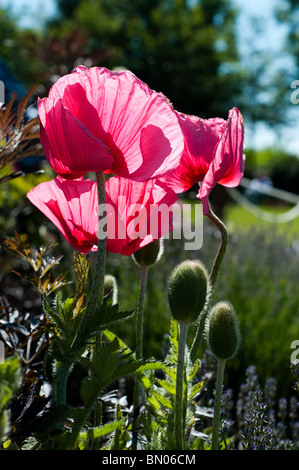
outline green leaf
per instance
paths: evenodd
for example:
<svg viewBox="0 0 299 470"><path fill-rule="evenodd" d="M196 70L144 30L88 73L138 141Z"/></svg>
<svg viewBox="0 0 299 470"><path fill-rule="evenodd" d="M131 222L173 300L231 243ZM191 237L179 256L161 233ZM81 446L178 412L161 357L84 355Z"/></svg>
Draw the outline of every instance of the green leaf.
<svg viewBox="0 0 299 470"><path fill-rule="evenodd" d="M9 400L16 391L18 386L18 382L21 377L21 374L19 365L19 361L17 357L12 357L6 359L3 364L0 364L0 410L4 408Z"/></svg>
<svg viewBox="0 0 299 470"><path fill-rule="evenodd" d="M59 314L56 310L56 302L54 303L53 301L53 307L51 307L47 301L43 301L43 306L45 313L49 315L49 316L62 331L64 330L64 324L63 320Z"/></svg>
<svg viewBox="0 0 299 470"><path fill-rule="evenodd" d="M200 364L200 360L198 359L192 366L191 364L191 369L189 366L187 373L187 381L190 382L195 376L199 368Z"/></svg>
<svg viewBox="0 0 299 470"><path fill-rule="evenodd" d="M170 344L169 356L175 363L177 362L178 352L178 342L179 334L178 323L176 320L172 320L170 326L170 338L169 336Z"/></svg>
<svg viewBox="0 0 299 470"><path fill-rule="evenodd" d="M124 416L123 418L117 421L110 422L98 427L92 428L85 432L80 433L79 437L83 440L96 439L107 435L111 433L122 426L124 423L126 419Z"/></svg>
<svg viewBox="0 0 299 470"><path fill-rule="evenodd" d="M65 421L68 417L71 411L71 405L60 405L58 406L54 405L48 412L44 414L40 420L38 429L36 431L35 436L37 440L44 443L49 440L49 436L53 435L53 439L54 437L59 435L58 432L61 432L64 428Z"/></svg>
<svg viewBox="0 0 299 470"><path fill-rule="evenodd" d="M108 301L103 303L98 314L97 325L96 329L97 331L105 329L114 323L122 321L132 316L134 312L134 310L127 311L121 312L118 311L118 304L112 304L112 301Z"/></svg>
<svg viewBox="0 0 299 470"><path fill-rule="evenodd" d="M168 381L161 379L157 379L157 383L162 387L168 392L173 395L175 395L175 385L171 383Z"/></svg>
<svg viewBox="0 0 299 470"><path fill-rule="evenodd" d="M103 333L106 337L111 342L116 339L117 339L118 342L124 353L131 354L132 352L130 348L115 334L109 330L105 329L103 332Z"/></svg>
<svg viewBox="0 0 299 470"><path fill-rule="evenodd" d="M82 320L77 327L77 334L73 344L71 354L78 357L87 346L94 341L95 337L101 332L109 328L113 324L124 320L128 318L133 314L134 310L123 312L118 312L118 305L112 305L112 301L108 301L103 303L92 318L88 319L87 315L82 315Z"/></svg>
<svg viewBox="0 0 299 470"><path fill-rule="evenodd" d="M154 389L152 392L154 397L156 398L158 402L160 402L163 407L168 409L173 410L173 406L170 400L168 399L163 395L156 390L158 389Z"/></svg>
<svg viewBox="0 0 299 470"><path fill-rule="evenodd" d="M155 416L156 416L155 411L161 409L161 404L157 399L156 397L152 395L148 395L147 398L147 408L149 403L152 407L151 413Z"/></svg>
<svg viewBox="0 0 299 470"><path fill-rule="evenodd" d="M193 386L189 392L188 395L188 399L189 401L193 399L193 397L199 393L202 389L205 382L203 381L198 383L197 383L193 385Z"/></svg>
<svg viewBox="0 0 299 470"><path fill-rule="evenodd" d="M167 364L157 361L153 361L149 360L147 361L141 361L141 364L136 371L137 372L144 372L154 370L167 370Z"/></svg>
<svg viewBox="0 0 299 470"><path fill-rule="evenodd" d="M126 423L125 425L126 419L122 417L122 413L121 408L119 403L118 402L116 409L116 418L117 422L120 422L123 418L124 420L120 426L116 428L114 434L113 439L109 448L109 450L122 450L126 449L127 442L128 442L130 438L129 433L128 434Z"/></svg>
<svg viewBox="0 0 299 470"><path fill-rule="evenodd" d="M67 298L64 303L60 302L59 305L59 312L61 316L64 320L65 324L70 324L73 316L74 303L74 299L72 298Z"/></svg>

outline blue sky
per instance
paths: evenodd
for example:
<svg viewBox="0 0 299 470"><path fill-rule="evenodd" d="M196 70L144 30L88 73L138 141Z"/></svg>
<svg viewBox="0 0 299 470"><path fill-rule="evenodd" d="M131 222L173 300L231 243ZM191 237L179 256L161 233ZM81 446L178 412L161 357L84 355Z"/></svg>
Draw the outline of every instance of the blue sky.
<svg viewBox="0 0 299 470"><path fill-rule="evenodd" d="M240 49L244 57L247 57L253 49L266 52L271 55L273 59L269 68L269 74L271 78L271 70L282 63L284 59L277 53L280 49L286 34L286 28L281 25L277 25L273 13L273 8L280 0L252 0L248 1L240 0L231 0L240 10L237 27L240 40ZM253 130L247 129L247 146L251 147L260 148L270 145L280 144L281 148L287 149L299 156L299 134L297 130L299 126L299 105L292 105L290 115L290 124L285 127L280 135L263 125L258 125ZM11 12L19 16L19 22L22 27L34 26L38 24L42 25L44 20L55 14L55 0L49 0L45 1L39 0L0 0L0 7L10 8ZM292 64L285 58L285 65L291 68ZM299 79L299 77L294 76L294 80ZM279 63L275 58L279 56ZM290 87L290 97L292 91Z"/></svg>
<svg viewBox="0 0 299 470"><path fill-rule="evenodd" d="M281 50L287 34L287 26L276 22L274 14L274 7L282 3L278 0L233 0L233 3L240 9L237 26L240 50L245 60L250 56L253 50L268 54L272 59L268 67L268 76L271 81L271 74L279 67L283 66L288 70L292 70L294 66L291 59L282 55ZM263 148L267 146L275 145L299 156L299 134L297 129L299 128L299 105L290 105L289 118L289 123L279 131L273 130L264 124L258 124L252 129L246 128L247 140L247 146L255 148ZM292 80L299 79L294 73ZM290 97L293 90L290 82Z"/></svg>
<svg viewBox="0 0 299 470"><path fill-rule="evenodd" d="M20 26L25 27L36 26L39 22L44 20L55 14L56 5L54 0L49 0L45 1L39 0L0 0L0 8L8 8L11 12L19 17L19 22Z"/></svg>

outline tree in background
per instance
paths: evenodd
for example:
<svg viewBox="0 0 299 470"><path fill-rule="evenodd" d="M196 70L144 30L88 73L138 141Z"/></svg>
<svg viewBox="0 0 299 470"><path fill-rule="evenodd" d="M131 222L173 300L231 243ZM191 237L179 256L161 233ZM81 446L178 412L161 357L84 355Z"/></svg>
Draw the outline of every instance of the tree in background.
<svg viewBox="0 0 299 470"><path fill-rule="evenodd" d="M227 118L227 110L235 106L239 107L247 123L263 121L272 125L281 124L286 118L285 110L289 102L289 75L283 70L278 70L274 73L269 72L271 57L264 55L252 45L250 54L246 57L240 57L236 28L238 13L230 0L123 0L56 0L58 11L57 17L38 31L20 30L6 12L0 12L0 56L6 60L13 72L28 89L37 81L36 95L44 96L58 77L70 72L76 64L82 63L88 66L123 67L130 69L153 89L163 92L172 102L176 109L186 113L199 115L204 118L216 116ZM296 2L284 0L294 6ZM290 15L287 20L292 26Z"/></svg>
<svg viewBox="0 0 299 470"><path fill-rule="evenodd" d="M34 83L43 79L45 68L39 57L39 53L37 51L41 49L43 40L42 33L35 31L27 30L23 30L18 26L16 18L11 17L8 12L0 8L0 59L10 71L13 76L24 86L24 90L16 89L18 94L24 94L32 87ZM5 79L0 76L1 81Z"/></svg>
<svg viewBox="0 0 299 470"><path fill-rule="evenodd" d="M294 59L295 63L297 67L297 73L299 70L299 22L298 24L299 16L299 5L298 0L281 0L276 9L277 20L288 25L288 30L287 43L284 45L286 50Z"/></svg>
<svg viewBox="0 0 299 470"><path fill-rule="evenodd" d="M67 0L56 1L60 11L60 17L49 25L49 31L59 34L76 30L85 35L87 39L84 57L88 65L103 65L109 68L118 67L125 67L131 70L141 79L148 83L150 87L167 95L177 109L204 117L218 115L227 117L227 111L241 92L240 75L237 69L238 57L234 30L235 12L228 0L206 0L191 2L180 0L139 0L132 2L128 0L119 1L115 0L88 0L71 2Z"/></svg>

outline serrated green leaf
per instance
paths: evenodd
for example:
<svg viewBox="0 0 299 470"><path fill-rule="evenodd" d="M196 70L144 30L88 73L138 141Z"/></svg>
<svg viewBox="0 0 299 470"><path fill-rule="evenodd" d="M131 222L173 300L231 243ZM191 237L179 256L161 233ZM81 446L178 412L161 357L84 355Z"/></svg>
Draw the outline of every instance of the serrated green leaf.
<svg viewBox="0 0 299 470"><path fill-rule="evenodd" d="M97 325L97 331L100 330L106 329L111 325L124 320L127 319L133 315L134 311L134 310L127 311L121 312L118 311L118 306L117 304L108 306L106 303L104 303L99 316L99 321Z"/></svg>
<svg viewBox="0 0 299 470"><path fill-rule="evenodd" d="M153 383L149 376L143 375L141 375L140 380L142 384L143 388L145 391L150 389L153 385Z"/></svg>
<svg viewBox="0 0 299 470"><path fill-rule="evenodd" d="M204 381L194 384L190 391L189 391L188 395L188 399L189 401L193 399L193 397L201 391L203 387L204 383Z"/></svg>
<svg viewBox="0 0 299 470"><path fill-rule="evenodd" d="M157 379L157 383L162 387L168 392L173 395L175 395L175 385L171 383L168 381L161 379Z"/></svg>
<svg viewBox="0 0 299 470"><path fill-rule="evenodd" d="M172 320L170 326L170 335L169 339L170 343L169 355L174 361L176 363L178 355L178 340L179 334L178 323L176 320Z"/></svg>
<svg viewBox="0 0 299 470"><path fill-rule="evenodd" d="M124 423L126 419L124 416L123 418L117 421L110 422L98 427L92 428L85 432L80 433L80 439L84 440L95 439L105 436L111 433L122 426Z"/></svg>
<svg viewBox="0 0 299 470"><path fill-rule="evenodd" d="M147 397L147 402L153 407L152 414L156 416L155 411L160 409L161 408L161 404L160 403L157 399L157 398L152 395Z"/></svg>
<svg viewBox="0 0 299 470"><path fill-rule="evenodd" d="M195 376L199 368L200 364L200 360L198 359L188 370L187 381L190 382Z"/></svg>
<svg viewBox="0 0 299 470"><path fill-rule="evenodd" d="M165 370L167 369L167 365L158 361L152 361L148 360L150 361L142 361L142 363L138 368L136 371L137 372L143 372L153 370Z"/></svg>
<svg viewBox="0 0 299 470"><path fill-rule="evenodd" d="M35 436L38 441L45 442L47 441L52 431L57 431L57 430L61 431L64 427L65 421L71 411L71 405L54 405L48 412L44 414L40 420L38 429L36 431Z"/></svg>
<svg viewBox="0 0 299 470"><path fill-rule="evenodd" d="M157 399L164 408L169 408L167 409L173 410L173 405L169 399L168 399L163 395L156 390L158 389L154 389L152 392L153 396Z"/></svg>
<svg viewBox="0 0 299 470"><path fill-rule="evenodd" d="M50 306L47 301L44 301L43 303L43 307L46 314L49 315L59 328L63 331L64 329L64 324L62 319L56 309L56 303L55 305L53 301L53 307Z"/></svg>
<svg viewBox="0 0 299 470"><path fill-rule="evenodd" d="M74 303L74 299L72 298L67 298L63 304L61 302L61 307L60 314L63 316L64 320L65 323L69 323L73 316Z"/></svg>
<svg viewBox="0 0 299 470"><path fill-rule="evenodd" d="M176 382L176 367L172 366L167 365L169 366L166 369L165 367L165 372L167 375L171 380L174 385Z"/></svg>
<svg viewBox="0 0 299 470"><path fill-rule="evenodd" d="M111 343L114 339L117 339L120 347L122 348L124 353L127 354L131 354L132 352L130 348L115 334L109 330L106 329L102 332Z"/></svg>
<svg viewBox="0 0 299 470"><path fill-rule="evenodd" d="M112 325L118 322L124 321L134 314L134 310L119 312L117 304L112 305L112 302L108 301L103 303L94 316L92 321L87 322L83 316L84 328L84 339L91 338L96 335L101 331L108 329Z"/></svg>
<svg viewBox="0 0 299 470"><path fill-rule="evenodd" d="M109 447L109 450L122 450L126 449L127 442L129 441L130 437L129 432L128 434L127 428L124 421L121 426L120 426L116 429L115 430L112 441ZM121 408L119 404L117 404L116 413L116 420L119 421L123 419L125 420L125 418L122 418L122 413Z"/></svg>

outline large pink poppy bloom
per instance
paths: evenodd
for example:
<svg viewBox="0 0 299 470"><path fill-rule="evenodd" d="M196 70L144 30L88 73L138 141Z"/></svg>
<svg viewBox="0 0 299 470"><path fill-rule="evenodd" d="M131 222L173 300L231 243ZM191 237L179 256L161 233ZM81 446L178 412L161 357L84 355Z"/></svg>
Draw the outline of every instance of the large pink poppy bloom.
<svg viewBox="0 0 299 470"><path fill-rule="evenodd" d="M161 176L176 167L179 162L184 146L182 134L176 113L165 96L152 90L129 71L112 72L105 68L77 66L73 72L62 77L51 87L48 97L38 100L37 106L41 125L40 136L46 157L55 172L67 179L77 178L89 172L107 171L137 181L143 181Z"/></svg>
<svg viewBox="0 0 299 470"><path fill-rule="evenodd" d="M185 138L185 148L179 166L172 172L166 175L163 179L176 193L181 193L191 188L194 184L199 183L200 187L197 196L202 202L204 215L209 212L209 204L208 199L211 191L217 183L229 187L234 187L238 186L243 176L245 164L245 158L243 153L244 147L244 125L243 118L240 112L236 107L229 111L227 120L219 118L201 119L198 117L178 113L181 127Z"/></svg>
<svg viewBox="0 0 299 470"><path fill-rule="evenodd" d="M110 252L130 255L140 248L170 232L173 228L172 223L172 208L177 199L176 193L158 181L152 180L145 182L133 182L124 178L112 177L106 182L106 204L99 208L97 186L95 181L79 179L75 180L66 180L59 176L52 181L41 183L26 194L30 201L54 223L74 249L82 253L97 250L98 236L106 238L107 244L106 249ZM99 225L99 214L104 216Z"/></svg>

